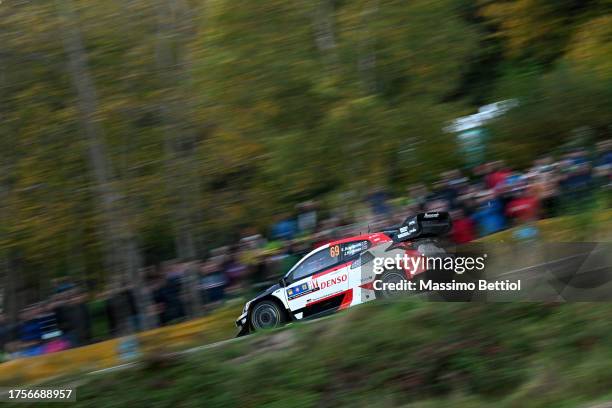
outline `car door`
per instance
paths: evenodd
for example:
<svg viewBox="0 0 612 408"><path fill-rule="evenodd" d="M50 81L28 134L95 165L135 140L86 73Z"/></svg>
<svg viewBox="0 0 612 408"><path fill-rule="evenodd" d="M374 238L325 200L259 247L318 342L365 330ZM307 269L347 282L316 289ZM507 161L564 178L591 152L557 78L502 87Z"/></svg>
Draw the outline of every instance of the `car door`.
<svg viewBox="0 0 612 408"><path fill-rule="evenodd" d="M290 310L297 319L312 316L339 307L348 288L349 282L346 265L344 262L340 245L326 245L309 254L290 271L286 278L285 293Z"/></svg>
<svg viewBox="0 0 612 408"><path fill-rule="evenodd" d="M361 255L371 247L372 243L367 239L363 239L359 240L354 240L342 243L341 248L343 263L347 264L348 280L348 290L347 295L343 301L341 308L345 308L368 301L366 297L362 296L362 292L361 287L363 283L363 277L361 271Z"/></svg>

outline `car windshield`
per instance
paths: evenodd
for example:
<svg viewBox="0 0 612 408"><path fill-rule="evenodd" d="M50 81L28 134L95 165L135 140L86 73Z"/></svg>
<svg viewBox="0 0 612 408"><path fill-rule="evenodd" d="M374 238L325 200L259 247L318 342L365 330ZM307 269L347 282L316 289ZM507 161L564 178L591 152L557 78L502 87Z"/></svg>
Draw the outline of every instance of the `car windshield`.
<svg viewBox="0 0 612 408"><path fill-rule="evenodd" d="M323 249L308 256L286 276L293 276L293 280L298 280L303 278L337 263L340 258L339 254L332 257L329 249Z"/></svg>

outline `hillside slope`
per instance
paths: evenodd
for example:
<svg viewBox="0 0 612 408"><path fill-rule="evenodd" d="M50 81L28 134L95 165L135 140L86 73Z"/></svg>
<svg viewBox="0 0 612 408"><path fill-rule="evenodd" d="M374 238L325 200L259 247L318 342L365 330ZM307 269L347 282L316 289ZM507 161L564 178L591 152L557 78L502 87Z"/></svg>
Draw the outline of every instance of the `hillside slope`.
<svg viewBox="0 0 612 408"><path fill-rule="evenodd" d="M313 324L294 325L271 333L265 333L177 359L150 355L142 368L97 377L78 389L78 407L229 406L253 407L258 406L280 407L397 406L429 407L434 406L466 407L488 405L503 407L589 406L608 397L612 389L612 308L605 304L585 303L563 304L486 304L420 303L412 300L394 303L376 302Z"/></svg>

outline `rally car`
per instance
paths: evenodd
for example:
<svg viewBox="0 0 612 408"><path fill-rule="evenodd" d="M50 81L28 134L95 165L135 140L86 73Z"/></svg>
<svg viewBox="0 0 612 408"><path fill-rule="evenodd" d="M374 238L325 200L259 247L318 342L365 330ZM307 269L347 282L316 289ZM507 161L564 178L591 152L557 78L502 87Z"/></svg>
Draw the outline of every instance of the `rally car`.
<svg viewBox="0 0 612 408"><path fill-rule="evenodd" d="M378 232L341 239L314 249L293 266L277 283L247 302L236 323L239 329L238 337L257 330L272 328L288 322L317 317L376 299L394 295L375 281L386 282L398 282L413 278L426 270L421 267L410 268L408 264L399 269L390 268L381 273L371 266L382 257L389 259L399 254L414 257L429 256L437 251L444 251L436 243L435 238L445 234L451 230L451 221L447 212L429 212L410 217L400 226L391 228Z"/></svg>

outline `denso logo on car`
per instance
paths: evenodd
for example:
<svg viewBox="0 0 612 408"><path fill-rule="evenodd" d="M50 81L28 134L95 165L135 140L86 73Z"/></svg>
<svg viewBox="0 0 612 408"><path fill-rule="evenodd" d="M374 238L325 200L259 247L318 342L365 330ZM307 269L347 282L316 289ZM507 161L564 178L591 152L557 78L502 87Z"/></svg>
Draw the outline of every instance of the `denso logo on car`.
<svg viewBox="0 0 612 408"><path fill-rule="evenodd" d="M314 282L314 286L320 288L318 289L323 289L340 283L343 282L347 281L349 275L345 274L338 277L319 282L317 281Z"/></svg>

